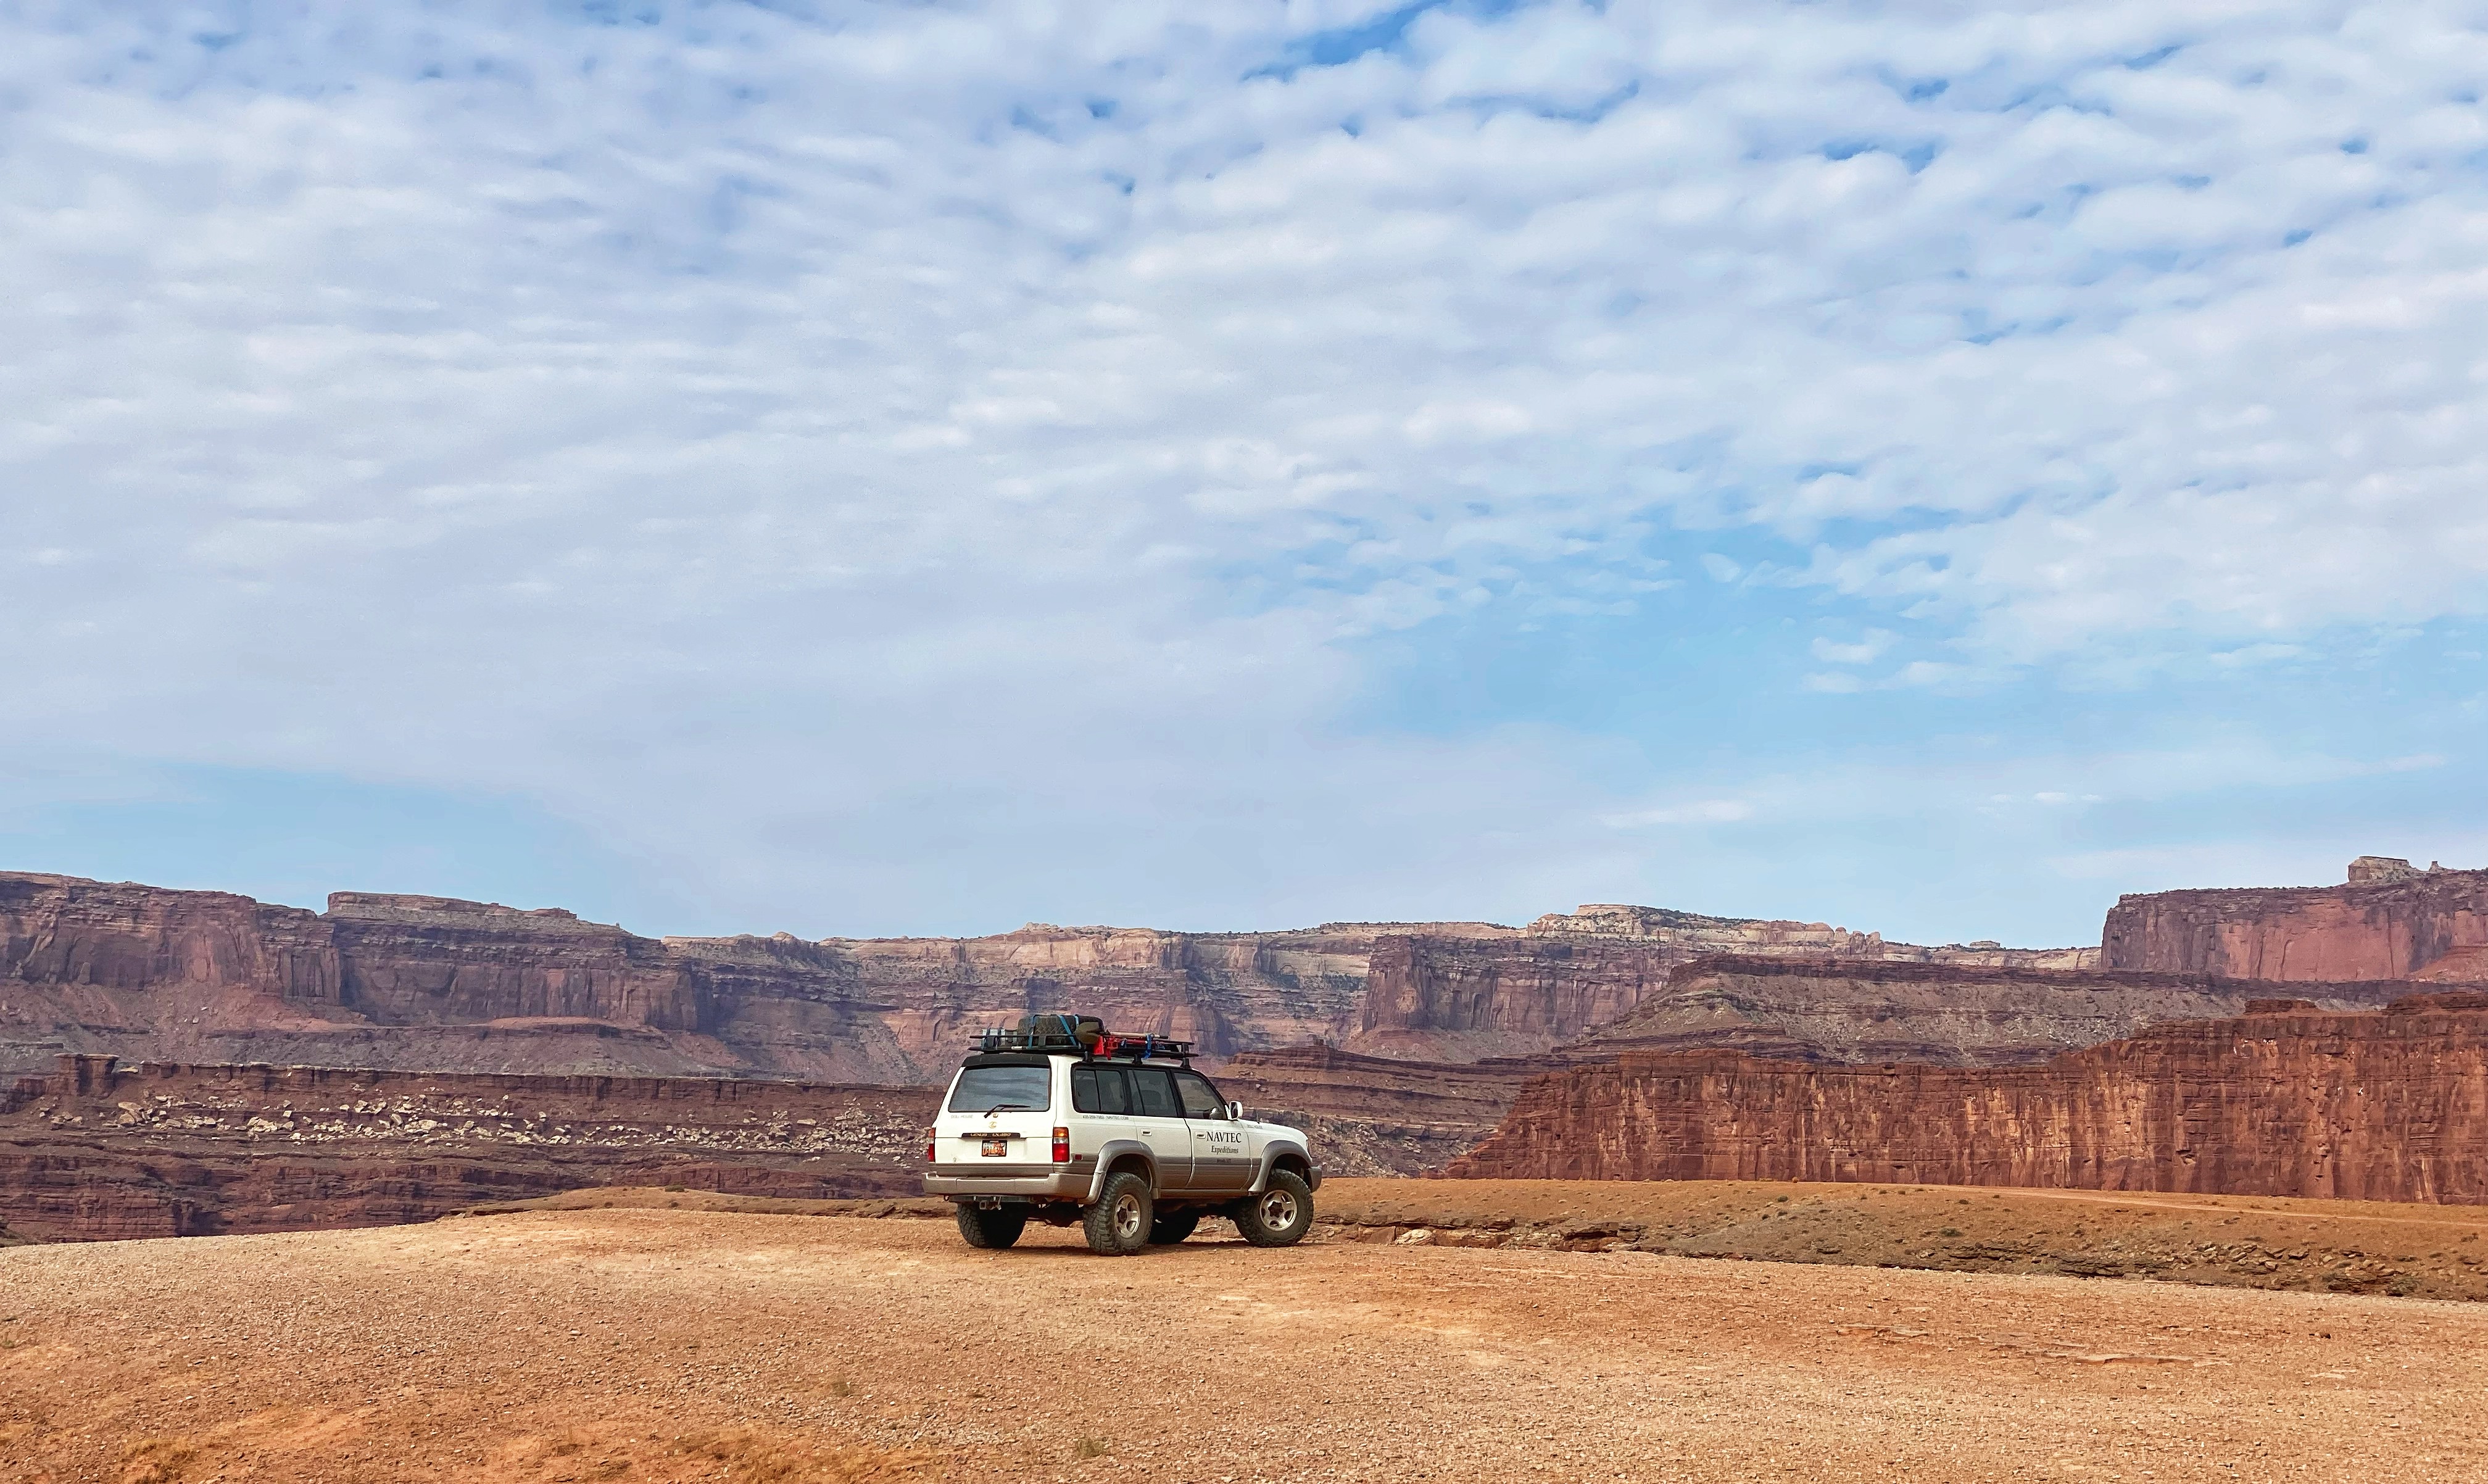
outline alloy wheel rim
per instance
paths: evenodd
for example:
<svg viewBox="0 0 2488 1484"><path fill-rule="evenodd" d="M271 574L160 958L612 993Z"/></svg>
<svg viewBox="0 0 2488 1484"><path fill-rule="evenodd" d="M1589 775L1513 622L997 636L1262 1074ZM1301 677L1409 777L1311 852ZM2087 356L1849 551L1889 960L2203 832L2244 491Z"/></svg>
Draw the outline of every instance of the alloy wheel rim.
<svg viewBox="0 0 2488 1484"><path fill-rule="evenodd" d="M1265 1225L1283 1229L1293 1224L1297 1212L1296 1202L1291 1193L1283 1190L1274 1190L1265 1193L1260 1204L1260 1215Z"/></svg>
<svg viewBox="0 0 2488 1484"><path fill-rule="evenodd" d="M1115 1225L1118 1234L1127 1238L1138 1234L1141 1223L1140 1203L1134 1198L1127 1196L1117 1201L1114 1215Z"/></svg>

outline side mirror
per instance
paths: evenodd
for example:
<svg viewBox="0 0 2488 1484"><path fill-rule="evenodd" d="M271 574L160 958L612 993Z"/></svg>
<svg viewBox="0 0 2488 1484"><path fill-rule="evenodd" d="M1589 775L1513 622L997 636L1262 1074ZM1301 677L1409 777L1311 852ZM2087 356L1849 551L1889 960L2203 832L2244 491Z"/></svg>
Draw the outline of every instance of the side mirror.
<svg viewBox="0 0 2488 1484"><path fill-rule="evenodd" d="M1226 1106L1226 1114L1229 1119L1235 1121L1243 1121L1245 1117L1244 1106L1239 1102L1230 1102Z"/></svg>

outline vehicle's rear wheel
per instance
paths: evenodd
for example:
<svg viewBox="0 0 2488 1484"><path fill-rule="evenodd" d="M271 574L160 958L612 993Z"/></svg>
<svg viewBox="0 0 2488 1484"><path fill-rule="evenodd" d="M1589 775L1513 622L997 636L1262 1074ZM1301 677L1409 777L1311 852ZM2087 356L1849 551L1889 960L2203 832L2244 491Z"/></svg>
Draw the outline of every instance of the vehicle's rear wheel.
<svg viewBox="0 0 2488 1484"><path fill-rule="evenodd" d="M962 1237L972 1246L981 1248L1005 1248L1011 1246L1022 1234L1029 1217L1025 1207L1007 1207L996 1210L986 1210L963 1203L957 1206L957 1220Z"/></svg>
<svg viewBox="0 0 2488 1484"><path fill-rule="evenodd" d="M1152 1222L1153 1198L1147 1181L1127 1171L1110 1175L1103 1184L1098 1200L1084 1213L1084 1233L1091 1250L1102 1255L1131 1255L1146 1246Z"/></svg>
<svg viewBox="0 0 2488 1484"><path fill-rule="evenodd" d="M1170 1245L1181 1243L1194 1233L1202 1218L1202 1213L1195 1211L1183 1211L1156 1216L1151 1222L1148 1240L1151 1245Z"/></svg>
<svg viewBox="0 0 2488 1484"><path fill-rule="evenodd" d="M1258 1246L1282 1246L1295 1244L1309 1232L1314 1217L1312 1190L1304 1180L1288 1170L1273 1171L1263 1191L1246 1197L1236 1208L1234 1220L1245 1241Z"/></svg>

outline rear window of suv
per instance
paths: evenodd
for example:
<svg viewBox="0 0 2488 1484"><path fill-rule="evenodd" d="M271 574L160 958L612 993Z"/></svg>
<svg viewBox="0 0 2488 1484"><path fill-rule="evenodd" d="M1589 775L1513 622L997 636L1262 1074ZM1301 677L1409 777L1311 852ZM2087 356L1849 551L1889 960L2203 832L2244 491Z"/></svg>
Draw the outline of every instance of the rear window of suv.
<svg viewBox="0 0 2488 1484"><path fill-rule="evenodd" d="M1075 1066L1071 1074L1073 1108L1079 1112L1139 1115L1145 1117L1177 1117L1181 1114L1166 1070L1152 1067L1130 1068Z"/></svg>
<svg viewBox="0 0 2488 1484"><path fill-rule="evenodd" d="M997 1110L1047 1110L1050 1106L1051 1068L1044 1066L991 1066L966 1068L960 1075L947 1106L950 1112L982 1113Z"/></svg>
<svg viewBox="0 0 2488 1484"><path fill-rule="evenodd" d="M1121 1069L1076 1066L1070 1071L1073 1110L1088 1113L1124 1114L1131 1111L1129 1085Z"/></svg>

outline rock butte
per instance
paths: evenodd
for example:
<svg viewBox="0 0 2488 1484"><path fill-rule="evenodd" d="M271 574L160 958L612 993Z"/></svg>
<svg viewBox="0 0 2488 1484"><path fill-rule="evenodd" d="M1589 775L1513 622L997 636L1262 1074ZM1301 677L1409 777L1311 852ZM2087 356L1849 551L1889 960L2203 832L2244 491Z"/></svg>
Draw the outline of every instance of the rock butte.
<svg viewBox="0 0 2488 1484"><path fill-rule="evenodd" d="M2488 871L2415 869L2405 860L2365 855L2351 864L2348 883L2334 887L2185 890L2123 897L2107 915L2103 938L2103 964L2109 968L2202 973L2275 980L2488 979Z"/></svg>

